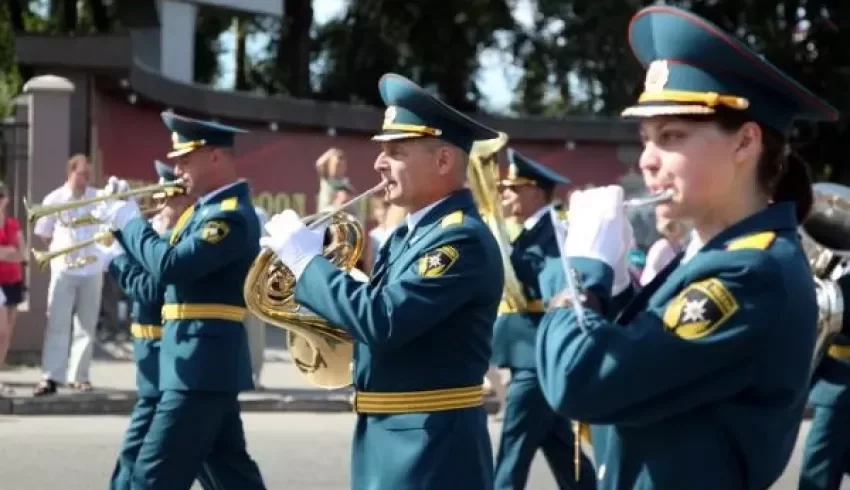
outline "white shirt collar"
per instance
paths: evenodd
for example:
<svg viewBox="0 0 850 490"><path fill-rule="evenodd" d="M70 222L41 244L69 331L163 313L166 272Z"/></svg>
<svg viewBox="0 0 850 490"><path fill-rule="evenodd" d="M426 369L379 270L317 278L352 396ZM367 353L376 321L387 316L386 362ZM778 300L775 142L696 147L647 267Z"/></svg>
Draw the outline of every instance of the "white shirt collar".
<svg viewBox="0 0 850 490"><path fill-rule="evenodd" d="M698 236L695 230L691 232L691 234L681 262L683 264L687 262L700 251L704 244Z"/></svg>
<svg viewBox="0 0 850 490"><path fill-rule="evenodd" d="M408 213L406 220L408 229L407 231L409 235L418 223L425 215L439 204L443 202L446 198L445 197L413 213Z"/></svg>
<svg viewBox="0 0 850 490"><path fill-rule="evenodd" d="M225 185L208 193L203 196L197 201L199 204L203 204L210 200L219 194L229 189L246 181L246 179L240 179L236 181Z"/></svg>
<svg viewBox="0 0 850 490"><path fill-rule="evenodd" d="M552 205L550 204L542 207L524 221L523 226L525 230L531 230L546 214L550 212Z"/></svg>

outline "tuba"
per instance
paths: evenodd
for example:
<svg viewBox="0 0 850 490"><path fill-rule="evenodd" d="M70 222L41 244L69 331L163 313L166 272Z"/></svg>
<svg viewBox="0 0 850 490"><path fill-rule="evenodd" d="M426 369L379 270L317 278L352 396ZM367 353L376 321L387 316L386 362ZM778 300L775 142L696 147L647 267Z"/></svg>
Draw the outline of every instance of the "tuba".
<svg viewBox="0 0 850 490"><path fill-rule="evenodd" d="M811 267L816 288L819 313L816 341L811 370L813 372L828 349L836 335L841 332L844 306L843 294L833 275L842 264L850 255L850 187L832 183L818 183L813 186L814 199L811 212L799 229L803 248Z"/></svg>
<svg viewBox="0 0 850 490"><path fill-rule="evenodd" d="M467 178L469 187L481 215L495 237L499 247L505 276L503 299L510 311L524 311L527 306L527 301L510 259L511 251L511 239L502 207L498 188L500 177L497 154L507 144L508 136L505 132L499 132L499 137L488 140L476 141L471 150Z"/></svg>
<svg viewBox="0 0 850 490"><path fill-rule="evenodd" d="M262 320L287 331L287 341L293 362L298 371L313 385L327 389L344 388L352 383L353 339L348 333L296 303L294 299L296 280L294 274L269 250L263 249L249 269L244 285L244 297L248 310ZM349 273L353 270L363 251L364 243L364 228L354 216L342 210L383 189L383 185L379 185L333 210L308 217L303 220L307 226L314 226L329 219L322 255L337 267Z"/></svg>

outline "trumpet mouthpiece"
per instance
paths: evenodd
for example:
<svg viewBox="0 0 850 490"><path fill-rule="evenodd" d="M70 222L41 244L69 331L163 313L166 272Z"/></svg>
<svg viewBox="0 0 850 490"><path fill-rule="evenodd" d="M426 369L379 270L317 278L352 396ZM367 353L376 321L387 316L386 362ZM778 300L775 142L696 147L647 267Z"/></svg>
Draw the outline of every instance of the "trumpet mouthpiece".
<svg viewBox="0 0 850 490"><path fill-rule="evenodd" d="M672 199L674 195L674 191L671 189L665 189L665 190L646 197L627 200L624 204L626 209L632 209L650 205L660 204L661 203L666 202Z"/></svg>

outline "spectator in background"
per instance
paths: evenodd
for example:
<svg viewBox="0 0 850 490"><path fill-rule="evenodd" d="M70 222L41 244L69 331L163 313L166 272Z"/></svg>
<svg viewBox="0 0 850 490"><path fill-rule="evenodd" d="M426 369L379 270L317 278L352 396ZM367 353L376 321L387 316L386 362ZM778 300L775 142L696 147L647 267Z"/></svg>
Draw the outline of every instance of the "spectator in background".
<svg viewBox="0 0 850 490"><path fill-rule="evenodd" d="M93 245L51 260L51 277L48 290L47 323L42 354L43 379L35 389L34 396L50 395L56 392L58 384L68 381L73 389L81 391L92 391L89 373L96 327L100 311L104 271L101 254ZM79 242L93 238L100 229L100 225L67 226L72 219L90 217L97 204L93 204L38 219L33 230L52 250L62 249ZM78 154L71 157L67 164L67 181L44 198L43 205L56 205L96 197L98 190L89 185L92 169L86 155ZM70 354L68 343L71 337ZM69 332L73 320L73 331Z"/></svg>
<svg viewBox="0 0 850 490"><path fill-rule="evenodd" d="M23 237L19 223L16 218L6 215L9 201L9 193L4 184L0 181L0 293L0 299L5 299L0 308L0 369L4 366L15 328L17 316L17 305L23 301L23 271L21 263L26 255ZM0 396L12 392L0 381Z"/></svg>
<svg viewBox="0 0 850 490"><path fill-rule="evenodd" d="M660 216L656 216L656 226L657 230L661 236L649 249L647 253L646 262L640 280L640 284L644 285L648 283L665 267L672 261L675 256L684 250L686 244L687 230L683 223L665 218Z"/></svg>
<svg viewBox="0 0 850 490"><path fill-rule="evenodd" d="M338 195L340 190L348 190L353 193L350 182L346 174L347 168L345 155L343 151L337 148L329 148L316 162L316 166L319 179L319 194L317 200L317 210L323 210L329 207Z"/></svg>

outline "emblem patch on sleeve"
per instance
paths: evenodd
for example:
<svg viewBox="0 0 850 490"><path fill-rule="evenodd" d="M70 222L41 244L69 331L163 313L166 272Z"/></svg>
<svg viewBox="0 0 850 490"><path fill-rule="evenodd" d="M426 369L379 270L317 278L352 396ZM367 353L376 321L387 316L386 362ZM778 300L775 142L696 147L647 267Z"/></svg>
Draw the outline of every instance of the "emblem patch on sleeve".
<svg viewBox="0 0 850 490"><path fill-rule="evenodd" d="M711 278L691 284L669 303L663 315L663 322L666 328L682 338L691 340L701 338L710 334L716 330L738 310L739 304L733 295L719 279Z"/></svg>
<svg viewBox="0 0 850 490"><path fill-rule="evenodd" d="M457 261L460 255L456 248L450 245L445 245L427 253L420 258L418 266L419 275L423 277L440 277Z"/></svg>
<svg viewBox="0 0 850 490"><path fill-rule="evenodd" d="M213 244L217 244L226 237L229 232L229 225L222 221L213 220L205 223L201 233L201 239L206 242Z"/></svg>

